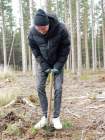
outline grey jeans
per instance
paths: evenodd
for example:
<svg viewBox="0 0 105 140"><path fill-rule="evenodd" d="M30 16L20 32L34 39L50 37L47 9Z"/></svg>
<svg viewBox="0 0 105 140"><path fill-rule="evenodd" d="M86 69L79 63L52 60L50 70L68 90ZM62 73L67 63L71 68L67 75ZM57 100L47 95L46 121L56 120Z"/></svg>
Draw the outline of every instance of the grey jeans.
<svg viewBox="0 0 105 140"><path fill-rule="evenodd" d="M44 72L42 70L39 64L38 63L37 72L36 76L37 74L36 83L36 88L38 93L39 101L40 99L40 104L42 109L43 115L47 117L48 103L48 102L45 89L46 87L46 83L48 75L49 74L47 74ZM55 74L54 77L54 110L53 117L55 118L59 117L60 113L61 104L62 96L62 92L63 76L63 69L59 74Z"/></svg>

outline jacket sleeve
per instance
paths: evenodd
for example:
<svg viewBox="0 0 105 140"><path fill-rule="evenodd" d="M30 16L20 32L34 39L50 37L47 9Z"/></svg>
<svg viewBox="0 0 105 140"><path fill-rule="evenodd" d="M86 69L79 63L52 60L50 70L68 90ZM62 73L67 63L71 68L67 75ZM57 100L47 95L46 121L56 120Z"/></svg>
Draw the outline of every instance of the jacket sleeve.
<svg viewBox="0 0 105 140"><path fill-rule="evenodd" d="M35 57L37 62L39 63L42 68L43 71L47 70L49 67L49 66L46 61L42 56L39 48L36 43L33 39L33 36L30 32L28 37L29 43L30 48L31 46L32 53L33 53Z"/></svg>
<svg viewBox="0 0 105 140"><path fill-rule="evenodd" d="M67 59L70 49L71 42L70 41L70 36L65 26L61 33L61 41L58 51L58 57L57 61L54 66L54 68L59 69L57 70L61 70L63 67Z"/></svg>

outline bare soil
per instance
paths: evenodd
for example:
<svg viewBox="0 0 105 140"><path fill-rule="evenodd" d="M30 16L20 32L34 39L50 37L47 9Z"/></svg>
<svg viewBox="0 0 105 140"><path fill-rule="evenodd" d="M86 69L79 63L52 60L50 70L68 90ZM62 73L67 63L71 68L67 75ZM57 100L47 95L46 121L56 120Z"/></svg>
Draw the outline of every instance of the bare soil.
<svg viewBox="0 0 105 140"><path fill-rule="evenodd" d="M62 97L61 120L63 124L63 129L61 130L55 130L52 132L49 131L44 128L40 130L37 131L33 129L33 127L38 120L42 117L42 113L37 95L36 91L35 90L35 83L34 78L33 76L29 74L23 75L21 73L17 73L15 81L9 81L5 82L5 80L1 80L0 83L0 94L6 94L6 91L11 91L15 93L16 89L20 89L22 98L24 97L32 102L34 106L30 106L24 102L20 101L17 99L14 104L7 107L1 107L0 110L0 140L105 140L105 85L105 77L104 72L99 72L101 73L92 73L87 76L88 77L84 76L80 78L76 76L69 73L66 73L64 77L63 92ZM47 85L47 96L49 93L49 88ZM53 98L52 101L53 103Z"/></svg>

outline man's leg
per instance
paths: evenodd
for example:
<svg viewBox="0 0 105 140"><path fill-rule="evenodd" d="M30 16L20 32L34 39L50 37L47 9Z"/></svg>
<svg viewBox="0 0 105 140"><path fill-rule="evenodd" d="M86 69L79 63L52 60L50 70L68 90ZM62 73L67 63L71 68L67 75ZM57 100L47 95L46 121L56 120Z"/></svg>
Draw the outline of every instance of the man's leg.
<svg viewBox="0 0 105 140"><path fill-rule="evenodd" d="M61 104L62 96L62 91L63 77L63 72L62 70L59 74L55 74L54 77L54 91L55 89L54 96L54 113L53 117L55 118L59 117L60 113Z"/></svg>
<svg viewBox="0 0 105 140"><path fill-rule="evenodd" d="M40 66L38 66L37 71L37 77L36 86L39 98L41 107L42 109L43 114L47 119L47 115L48 103L45 89L46 87L46 83L48 75L49 74L47 74L44 72L42 70Z"/></svg>

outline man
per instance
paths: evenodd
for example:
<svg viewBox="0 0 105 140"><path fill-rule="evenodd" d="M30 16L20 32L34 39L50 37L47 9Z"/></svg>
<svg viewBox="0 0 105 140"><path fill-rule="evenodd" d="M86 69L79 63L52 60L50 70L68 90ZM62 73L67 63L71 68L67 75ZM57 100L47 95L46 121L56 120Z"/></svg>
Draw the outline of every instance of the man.
<svg viewBox="0 0 105 140"><path fill-rule="evenodd" d="M39 9L36 13L35 17L34 18L34 25L31 29L28 37L30 46L38 64L37 77L37 90L41 106L43 114L43 116L39 122L34 126L37 129L39 129L43 127L47 124L47 115L48 103L46 94L45 89L46 81L49 73L52 71L54 76L54 91L55 89L54 96L54 112L52 120L53 126L54 124L55 129L62 129L62 124L60 120L60 113L61 103L62 93L63 73L63 68L70 50L70 37L63 23L60 23L57 19L55 15L55 17L50 15L46 13L41 9Z"/></svg>

